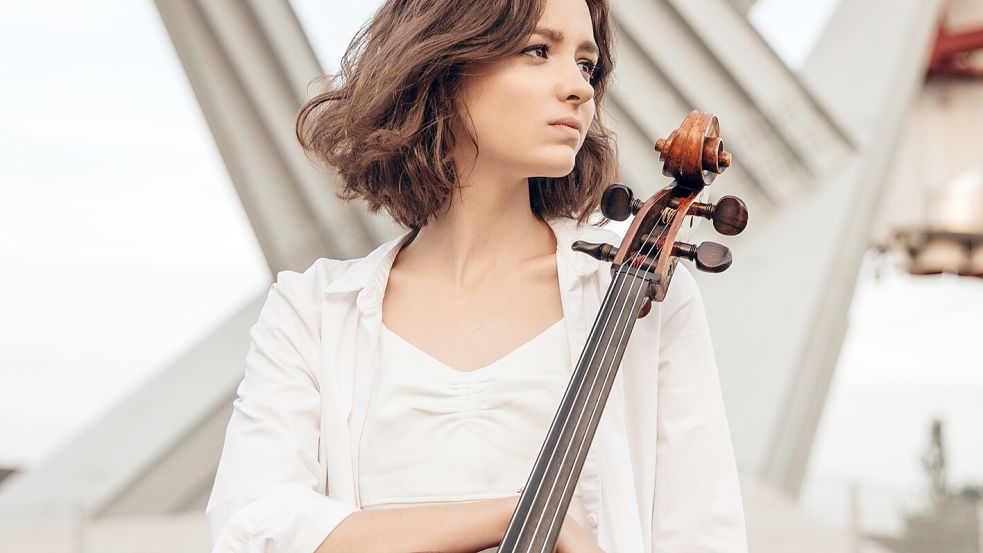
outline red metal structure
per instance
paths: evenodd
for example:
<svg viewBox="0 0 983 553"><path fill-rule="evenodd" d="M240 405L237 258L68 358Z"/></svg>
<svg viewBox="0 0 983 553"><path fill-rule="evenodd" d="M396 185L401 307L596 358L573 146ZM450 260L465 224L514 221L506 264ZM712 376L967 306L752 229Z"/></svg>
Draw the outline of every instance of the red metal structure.
<svg viewBox="0 0 983 553"><path fill-rule="evenodd" d="M928 70L928 76L947 76L977 79L983 77L983 63L973 63L972 56L978 50L983 49L983 28L951 34L941 25L933 50Z"/></svg>

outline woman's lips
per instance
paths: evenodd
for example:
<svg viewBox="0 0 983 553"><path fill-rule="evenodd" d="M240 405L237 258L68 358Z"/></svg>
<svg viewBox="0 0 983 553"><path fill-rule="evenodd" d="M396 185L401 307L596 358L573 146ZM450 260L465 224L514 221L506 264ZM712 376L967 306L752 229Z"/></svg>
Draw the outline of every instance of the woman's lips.
<svg viewBox="0 0 983 553"><path fill-rule="evenodd" d="M570 138L574 139L579 141L580 136L580 132L576 129L572 127L566 125L560 124L550 124L550 126L555 128L566 135Z"/></svg>

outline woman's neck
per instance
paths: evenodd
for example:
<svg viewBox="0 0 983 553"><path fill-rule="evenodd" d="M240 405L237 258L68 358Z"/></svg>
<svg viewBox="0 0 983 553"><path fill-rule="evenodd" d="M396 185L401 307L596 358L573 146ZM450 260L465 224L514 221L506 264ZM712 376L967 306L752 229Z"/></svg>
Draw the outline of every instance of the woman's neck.
<svg viewBox="0 0 983 553"><path fill-rule="evenodd" d="M439 268L448 285L461 289L471 288L477 283L495 275L516 270L525 262L555 253L556 249L555 237L549 225L534 214L530 206L527 179L523 178L510 183L470 180L463 188L456 191L446 209L420 230L415 239L398 254L404 267L420 268L426 265L431 269Z"/></svg>

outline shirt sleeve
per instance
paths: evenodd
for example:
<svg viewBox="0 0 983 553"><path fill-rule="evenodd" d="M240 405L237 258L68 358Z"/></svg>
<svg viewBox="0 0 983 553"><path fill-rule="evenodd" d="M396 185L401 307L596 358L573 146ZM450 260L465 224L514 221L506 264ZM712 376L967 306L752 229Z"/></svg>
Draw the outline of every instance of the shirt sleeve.
<svg viewBox="0 0 983 553"><path fill-rule="evenodd" d="M318 366L319 344L316 319L309 314L316 308L298 287L311 275L282 270L271 288L256 323L250 329L251 342L245 361L244 377L238 387L213 488L205 512L214 545L213 553L313 553L333 529L346 517L357 510L355 506L324 495L326 474L322 478L318 457L321 404L318 382L311 370Z"/></svg>
<svg viewBox="0 0 983 553"><path fill-rule="evenodd" d="M659 351L655 490L652 527L653 553L747 553L745 518L736 463L720 387L718 374L702 297L692 276L683 264L678 263L661 310L661 327Z"/></svg>

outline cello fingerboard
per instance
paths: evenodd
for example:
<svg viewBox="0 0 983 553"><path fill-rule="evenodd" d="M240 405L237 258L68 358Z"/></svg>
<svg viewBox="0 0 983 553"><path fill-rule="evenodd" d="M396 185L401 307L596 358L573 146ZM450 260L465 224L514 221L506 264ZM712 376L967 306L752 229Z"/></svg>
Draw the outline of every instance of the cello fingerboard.
<svg viewBox="0 0 983 553"><path fill-rule="evenodd" d="M647 300L648 286L657 279L653 273L634 269L619 270L612 266L614 275L591 331L520 498L505 535L498 549L498 553L552 553L577 482L640 309Z"/></svg>

